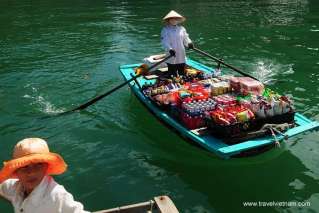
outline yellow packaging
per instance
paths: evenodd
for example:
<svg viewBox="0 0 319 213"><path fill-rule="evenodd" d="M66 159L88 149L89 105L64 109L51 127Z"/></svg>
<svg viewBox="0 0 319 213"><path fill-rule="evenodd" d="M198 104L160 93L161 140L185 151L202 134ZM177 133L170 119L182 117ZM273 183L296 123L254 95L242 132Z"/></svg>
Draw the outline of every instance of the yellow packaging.
<svg viewBox="0 0 319 213"><path fill-rule="evenodd" d="M213 96L217 96L218 94L218 87L216 87L212 86L211 89L211 95Z"/></svg>
<svg viewBox="0 0 319 213"><path fill-rule="evenodd" d="M220 95L224 94L224 88L221 86L219 86L218 89L218 94Z"/></svg>
<svg viewBox="0 0 319 213"><path fill-rule="evenodd" d="M236 114L236 117L239 122L245 122L249 120L248 112L246 111L242 111L244 112L240 112Z"/></svg>

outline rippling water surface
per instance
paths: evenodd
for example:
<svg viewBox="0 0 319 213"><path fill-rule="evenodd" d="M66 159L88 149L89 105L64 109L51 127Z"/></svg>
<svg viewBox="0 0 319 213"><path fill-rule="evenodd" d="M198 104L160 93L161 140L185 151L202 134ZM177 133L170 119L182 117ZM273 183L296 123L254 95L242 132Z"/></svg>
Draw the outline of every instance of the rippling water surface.
<svg viewBox="0 0 319 213"><path fill-rule="evenodd" d="M44 118L44 116L55 114L75 107L123 82L118 69L119 65L141 62L144 57L161 52L159 33L162 26L161 19L170 9L174 9L188 17L185 26L197 47L257 77L271 88L281 93L293 96L297 110L312 119L319 120L319 88L319 4L316 0L202 1L159 1L84 1L10 1L0 0L0 9L0 161L10 159L12 149L16 142L25 137L41 137L47 139L52 150L61 154L70 166L64 175L55 178L91 211L147 200L157 195L168 194L182 212L319 212L319 132L308 132L288 140L283 146L255 157L239 159L221 160L210 153L186 142L152 116L138 101L129 89L125 87L82 112L58 117ZM309 207L243 207L244 201L311 202ZM189 51L187 55L207 65L214 65L212 61ZM0 201L0 212L13 212L10 204Z"/></svg>

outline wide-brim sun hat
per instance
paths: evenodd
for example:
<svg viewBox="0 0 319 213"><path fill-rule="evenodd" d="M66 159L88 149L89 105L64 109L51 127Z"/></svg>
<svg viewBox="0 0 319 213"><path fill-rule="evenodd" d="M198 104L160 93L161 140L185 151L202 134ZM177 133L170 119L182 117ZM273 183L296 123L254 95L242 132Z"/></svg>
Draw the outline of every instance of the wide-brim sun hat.
<svg viewBox="0 0 319 213"><path fill-rule="evenodd" d="M166 22L171 18L179 18L180 20L180 22L184 22L186 19L186 18L175 11L173 10L171 10L163 19L164 22Z"/></svg>
<svg viewBox="0 0 319 213"><path fill-rule="evenodd" d="M46 175L58 175L63 173L67 170L67 165L64 161L62 157L58 154L50 152L46 141L40 138L27 138L19 142L18 142L14 148L12 159L3 163L4 165L0 172L0 183L8 179L12 178L16 178L15 171L20 168L27 166L34 163L47 163L48 165Z"/></svg>

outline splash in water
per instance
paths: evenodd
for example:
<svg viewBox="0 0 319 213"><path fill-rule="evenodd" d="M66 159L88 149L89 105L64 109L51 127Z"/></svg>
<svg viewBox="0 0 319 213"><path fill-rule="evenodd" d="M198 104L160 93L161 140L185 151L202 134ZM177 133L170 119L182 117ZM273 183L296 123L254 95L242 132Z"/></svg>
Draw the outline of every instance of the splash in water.
<svg viewBox="0 0 319 213"><path fill-rule="evenodd" d="M294 72L291 65L273 64L275 63L271 62L258 61L255 68L252 69L254 70L253 75L254 76L262 82L268 85L273 84L279 80L280 78L281 80L280 75L289 75L294 73Z"/></svg>
<svg viewBox="0 0 319 213"><path fill-rule="evenodd" d="M48 101L42 96L37 93L39 93L37 88L31 86L32 92L32 93L36 95L30 95L27 94L22 97L29 99L30 99L33 101L29 104L39 106L40 110L41 111L47 114L56 114L61 113L65 111L65 109L58 109L52 104ZM25 88L30 87L30 85L26 85Z"/></svg>
<svg viewBox="0 0 319 213"><path fill-rule="evenodd" d="M255 76L262 82L266 84L267 84L275 80L277 80L273 78L277 75L274 72L273 64L266 64L265 62L259 61L258 63L257 61L257 66L255 70L254 76Z"/></svg>

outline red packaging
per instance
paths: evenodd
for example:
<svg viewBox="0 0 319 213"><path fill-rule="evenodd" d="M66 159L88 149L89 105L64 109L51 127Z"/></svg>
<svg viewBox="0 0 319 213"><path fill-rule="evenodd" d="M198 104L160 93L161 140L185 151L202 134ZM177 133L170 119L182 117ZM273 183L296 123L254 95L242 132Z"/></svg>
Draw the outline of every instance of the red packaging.
<svg viewBox="0 0 319 213"><path fill-rule="evenodd" d="M189 129L196 129L205 126L205 122L203 117L201 116L191 116L184 112L183 111L180 115L180 119L185 126Z"/></svg>
<svg viewBox="0 0 319 213"><path fill-rule="evenodd" d="M230 80L230 85L233 90L237 92L239 92L240 88L239 80L238 77L231 77Z"/></svg>
<svg viewBox="0 0 319 213"><path fill-rule="evenodd" d="M179 101L179 93L177 92L170 92L168 95L168 99L171 104L176 105L180 104Z"/></svg>

